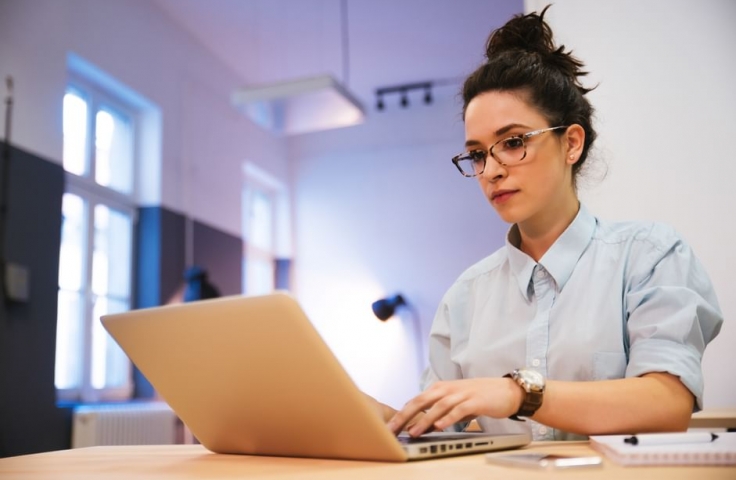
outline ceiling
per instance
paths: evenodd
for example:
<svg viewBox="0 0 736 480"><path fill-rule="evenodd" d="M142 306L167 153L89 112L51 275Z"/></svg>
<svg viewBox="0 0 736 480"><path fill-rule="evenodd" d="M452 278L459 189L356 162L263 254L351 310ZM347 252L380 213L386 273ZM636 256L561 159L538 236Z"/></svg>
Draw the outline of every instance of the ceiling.
<svg viewBox="0 0 736 480"><path fill-rule="evenodd" d="M429 81L442 86L434 89L433 96L455 95L461 80L482 62L485 43L489 32L523 9L523 0L154 0L167 15L189 32L241 77L246 87L331 73L367 106L373 107L376 101L375 92L377 88ZM386 103L389 109L393 100L387 98ZM423 92L417 92L417 99L422 98Z"/></svg>

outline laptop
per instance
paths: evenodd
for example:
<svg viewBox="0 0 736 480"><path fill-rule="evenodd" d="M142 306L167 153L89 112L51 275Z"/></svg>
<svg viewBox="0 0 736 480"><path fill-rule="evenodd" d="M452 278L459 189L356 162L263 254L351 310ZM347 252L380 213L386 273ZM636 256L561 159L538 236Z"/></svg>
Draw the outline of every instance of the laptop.
<svg viewBox="0 0 736 480"><path fill-rule="evenodd" d="M404 461L515 448L528 444L532 440L528 434L431 433L415 439L393 434L349 376L315 329L296 300L286 292L260 296L235 296L138 310L101 317L105 328L202 445L215 453L400 462Z"/></svg>

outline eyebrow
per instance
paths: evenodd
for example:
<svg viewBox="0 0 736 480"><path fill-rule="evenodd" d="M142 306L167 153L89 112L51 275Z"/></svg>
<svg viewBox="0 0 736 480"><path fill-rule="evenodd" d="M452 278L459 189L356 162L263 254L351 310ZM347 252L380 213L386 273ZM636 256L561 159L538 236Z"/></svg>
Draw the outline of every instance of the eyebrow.
<svg viewBox="0 0 736 480"><path fill-rule="evenodd" d="M521 127L526 128L532 128L526 125L517 123L512 123L497 129L494 133L495 136L498 137L506 133L515 128ZM479 141L471 139L465 142L465 147L480 145L483 143Z"/></svg>

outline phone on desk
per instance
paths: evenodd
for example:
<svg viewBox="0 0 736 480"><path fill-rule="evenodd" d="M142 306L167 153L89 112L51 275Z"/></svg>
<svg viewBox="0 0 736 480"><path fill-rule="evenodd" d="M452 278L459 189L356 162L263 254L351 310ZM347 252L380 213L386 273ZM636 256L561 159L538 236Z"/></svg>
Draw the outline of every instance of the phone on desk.
<svg viewBox="0 0 736 480"><path fill-rule="evenodd" d="M602 466L602 458L599 456L584 456L562 455L543 453L523 453L505 454L486 454L486 462L500 465L542 469L561 469L585 467L597 467Z"/></svg>

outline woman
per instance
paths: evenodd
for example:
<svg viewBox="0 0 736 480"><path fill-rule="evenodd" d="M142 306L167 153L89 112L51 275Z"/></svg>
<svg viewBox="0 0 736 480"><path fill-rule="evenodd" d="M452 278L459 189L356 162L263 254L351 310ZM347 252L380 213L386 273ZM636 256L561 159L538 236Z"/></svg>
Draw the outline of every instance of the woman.
<svg viewBox="0 0 736 480"><path fill-rule="evenodd" d="M553 42L552 31L544 20L544 12L515 17L489 37L486 62L466 80L463 88L466 152L452 159L463 175L475 177L496 212L511 225L504 247L467 270L446 293L433 323L430 342L430 365L423 378L424 391L398 411L382 405L382 412L391 429L417 435L432 429L448 429L475 417L484 430L494 432L531 432L535 440L571 439L581 435L686 430L692 411L702 408L703 387L701 360L705 346L719 331L723 319L709 278L685 242L670 226L653 223L607 223L594 217L577 199L576 180L596 136L591 119L593 110L580 83L582 63Z"/></svg>

